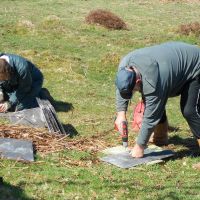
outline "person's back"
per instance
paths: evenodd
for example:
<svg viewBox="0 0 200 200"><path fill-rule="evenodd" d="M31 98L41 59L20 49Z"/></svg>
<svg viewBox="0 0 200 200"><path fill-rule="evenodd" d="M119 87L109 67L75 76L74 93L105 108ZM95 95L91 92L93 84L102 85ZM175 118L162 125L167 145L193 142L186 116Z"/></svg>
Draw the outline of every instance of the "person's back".
<svg viewBox="0 0 200 200"><path fill-rule="evenodd" d="M181 42L169 42L161 44L136 50L130 53L124 57L123 61L123 65L120 65L120 68L124 66L126 62L126 66L134 66L140 70L141 70L142 75L150 72L144 67L151 67L152 62L157 64L158 70L158 74L156 74L156 71L152 73L154 77L157 76L158 82L157 88L161 92L160 95L163 95L161 91L166 90L165 91L166 95L171 97L180 94L180 91L184 84L195 77L200 73L200 48L196 46L188 44Z"/></svg>
<svg viewBox="0 0 200 200"><path fill-rule="evenodd" d="M195 78L200 72L200 48L196 46L180 42L170 42L144 49L143 53L148 55L152 58L155 59L158 64L160 75L160 79L161 83L160 86L164 89L169 88L169 96L175 96L180 93L180 91L183 86L186 82Z"/></svg>

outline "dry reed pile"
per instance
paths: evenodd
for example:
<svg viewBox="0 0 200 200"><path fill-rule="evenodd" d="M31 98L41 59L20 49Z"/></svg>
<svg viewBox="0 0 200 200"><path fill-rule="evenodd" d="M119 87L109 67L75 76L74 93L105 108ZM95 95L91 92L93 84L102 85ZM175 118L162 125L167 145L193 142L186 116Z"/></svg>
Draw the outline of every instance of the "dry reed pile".
<svg viewBox="0 0 200 200"><path fill-rule="evenodd" d="M127 30L127 26L126 24L121 18L109 11L100 9L95 10L91 11L85 19L88 24L96 24L104 27L108 29L125 30Z"/></svg>
<svg viewBox="0 0 200 200"><path fill-rule="evenodd" d="M11 125L1 125L0 128L0 137L3 138L7 138L22 139L32 141L34 146L35 151L40 152L38 153L46 154L60 151L65 150L74 149L82 151L88 151L96 152L100 151L106 147L107 145L102 138L104 136L102 135L98 135L92 136L88 138L83 138L77 139L71 138L66 135L57 134L53 134L49 133L46 129L39 129L21 126Z"/></svg>

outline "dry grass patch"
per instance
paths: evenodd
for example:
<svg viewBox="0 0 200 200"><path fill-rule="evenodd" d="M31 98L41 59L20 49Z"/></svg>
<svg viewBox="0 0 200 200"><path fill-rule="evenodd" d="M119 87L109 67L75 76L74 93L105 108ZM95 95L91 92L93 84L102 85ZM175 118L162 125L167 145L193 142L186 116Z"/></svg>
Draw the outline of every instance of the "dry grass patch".
<svg viewBox="0 0 200 200"><path fill-rule="evenodd" d="M200 0L160 0L161 2L168 3L174 2L175 3L199 3L200 1Z"/></svg>
<svg viewBox="0 0 200 200"><path fill-rule="evenodd" d="M126 24L121 18L109 11L100 9L95 10L91 11L85 19L88 24L94 24L102 26L108 29L122 30L126 30L128 29Z"/></svg>
<svg viewBox="0 0 200 200"><path fill-rule="evenodd" d="M21 126L11 125L1 125L0 128L0 138L4 138L25 139L33 142L35 150L36 151L44 155L47 154L57 152L64 150L70 150L87 151L96 152L100 151L109 145L101 139L108 133L102 133L86 138L72 139L67 135L57 134L53 134L49 133L46 129L37 128L33 128Z"/></svg>
<svg viewBox="0 0 200 200"><path fill-rule="evenodd" d="M104 56L101 60L101 63L106 65L109 64L116 65L117 67L120 61L121 56L119 54L115 53L109 53L105 55Z"/></svg>
<svg viewBox="0 0 200 200"><path fill-rule="evenodd" d="M200 34L200 23L198 22L192 22L194 23L184 24L180 25L178 30L178 34L179 33L183 35L188 35L192 34L196 35L196 36Z"/></svg>
<svg viewBox="0 0 200 200"><path fill-rule="evenodd" d="M14 27L14 32L17 34L21 35L26 34L32 32L36 31L35 30L35 25L32 21L28 20L19 20Z"/></svg>
<svg viewBox="0 0 200 200"><path fill-rule="evenodd" d="M46 17L42 20L42 21L40 25L40 28L44 30L49 32L50 31L55 32L55 30L57 34L64 33L66 32L65 27L60 17L59 17L55 15L50 15Z"/></svg>

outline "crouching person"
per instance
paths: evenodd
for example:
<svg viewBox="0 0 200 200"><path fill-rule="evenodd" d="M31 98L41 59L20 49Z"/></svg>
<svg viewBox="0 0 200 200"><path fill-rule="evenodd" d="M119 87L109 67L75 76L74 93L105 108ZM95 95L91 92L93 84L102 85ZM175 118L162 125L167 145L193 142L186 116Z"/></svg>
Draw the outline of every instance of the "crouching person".
<svg viewBox="0 0 200 200"><path fill-rule="evenodd" d="M38 106L36 98L40 94L43 83L43 75L39 69L32 63L28 60L22 57L17 55L4 53L0 53L0 112L13 111L17 111L25 109L33 108Z"/></svg>

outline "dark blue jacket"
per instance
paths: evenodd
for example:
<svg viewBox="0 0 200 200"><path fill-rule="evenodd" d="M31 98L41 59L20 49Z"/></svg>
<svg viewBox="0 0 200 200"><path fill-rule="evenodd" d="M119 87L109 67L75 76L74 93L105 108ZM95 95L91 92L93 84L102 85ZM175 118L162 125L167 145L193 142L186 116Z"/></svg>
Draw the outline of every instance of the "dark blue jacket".
<svg viewBox="0 0 200 200"><path fill-rule="evenodd" d="M8 81L1 81L0 86L3 90L4 92L8 94L9 98L9 100L12 106L17 106L17 110L21 110L25 108L29 108L34 107L36 106L36 102L35 97L37 97L38 96L42 86L43 82L43 76L40 70L32 63L26 59L22 57L17 55L4 53L0 53L0 57L4 55L9 57L9 63L12 68L13 73L12 74L11 79Z"/></svg>

